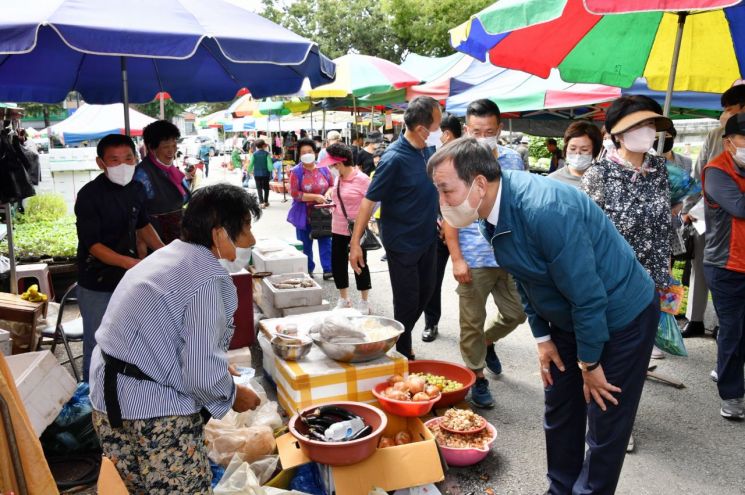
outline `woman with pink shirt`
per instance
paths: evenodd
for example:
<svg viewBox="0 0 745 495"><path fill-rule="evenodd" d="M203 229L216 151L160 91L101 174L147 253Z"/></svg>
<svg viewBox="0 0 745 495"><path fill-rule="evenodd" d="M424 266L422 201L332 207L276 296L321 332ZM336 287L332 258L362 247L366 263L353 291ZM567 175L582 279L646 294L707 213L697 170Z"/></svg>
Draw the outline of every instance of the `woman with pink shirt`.
<svg viewBox="0 0 745 495"><path fill-rule="evenodd" d="M362 200L365 196L370 182L370 178L353 165L353 154L349 147L340 143L334 143L326 148L327 154L320 166L327 166L331 169L339 172L332 191L332 199L335 206L332 212L332 271L336 287L340 293L340 298L335 308L351 308L352 304L349 295L349 277L348 270L349 248L351 238L348 220L354 221L358 213ZM365 265L361 272L355 275L356 286L362 296L357 308L362 314L370 314L368 299L369 291L371 287L371 280L366 258L366 253L363 249Z"/></svg>

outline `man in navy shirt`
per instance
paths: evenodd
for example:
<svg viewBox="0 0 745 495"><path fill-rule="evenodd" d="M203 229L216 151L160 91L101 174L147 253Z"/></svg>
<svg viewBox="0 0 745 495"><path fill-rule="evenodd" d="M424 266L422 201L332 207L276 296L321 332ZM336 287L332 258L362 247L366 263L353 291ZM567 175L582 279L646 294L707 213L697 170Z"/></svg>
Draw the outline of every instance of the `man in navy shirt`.
<svg viewBox="0 0 745 495"><path fill-rule="evenodd" d="M405 332L397 341L397 350L409 358L413 358L411 333L431 296L435 285L438 201L437 192L426 172L426 165L430 155L429 148L440 143L442 113L438 102L430 97L418 97L410 102L404 116L406 131L383 154L365 198L360 207L350 245L350 264L358 274L364 266L360 239L370 219L376 203L381 202L381 221L382 237L387 256L393 296L394 318L404 325Z"/></svg>

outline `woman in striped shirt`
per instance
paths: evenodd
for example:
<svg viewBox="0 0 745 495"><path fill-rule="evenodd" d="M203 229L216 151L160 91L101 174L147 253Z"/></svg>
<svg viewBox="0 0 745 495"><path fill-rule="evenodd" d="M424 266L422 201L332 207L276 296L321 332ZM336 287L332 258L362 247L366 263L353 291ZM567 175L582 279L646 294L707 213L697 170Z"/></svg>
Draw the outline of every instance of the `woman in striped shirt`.
<svg viewBox="0 0 745 495"><path fill-rule="evenodd" d="M237 308L237 293L229 274L238 265L247 265L255 239L251 232L251 221L258 218L261 211L255 197L237 186L219 184L202 188L195 193L184 213L180 239L159 250L128 271L116 289L98 331L91 366L91 400L94 408L93 419L105 455L114 462L130 493L211 493L211 475L203 434L203 423L211 416L221 418L231 409L240 412L256 408L260 400L249 387L234 384L226 357L226 351L234 331L233 316Z"/></svg>

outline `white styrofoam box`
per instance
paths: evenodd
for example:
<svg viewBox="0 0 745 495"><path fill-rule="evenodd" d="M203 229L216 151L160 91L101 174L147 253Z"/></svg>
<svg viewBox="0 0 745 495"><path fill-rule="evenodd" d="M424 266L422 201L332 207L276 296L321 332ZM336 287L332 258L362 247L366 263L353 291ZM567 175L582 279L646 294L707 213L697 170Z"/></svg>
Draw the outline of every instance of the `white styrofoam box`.
<svg viewBox="0 0 745 495"><path fill-rule="evenodd" d="M40 351L8 356L6 359L17 388L37 436L41 435L48 425L52 423L59 414L63 406L72 396L76 388L76 383L74 379L49 351Z"/></svg>
<svg viewBox="0 0 745 495"><path fill-rule="evenodd" d="M330 302L324 299L320 305L310 306L305 306L286 308L279 310L282 317L302 314L311 313L330 310Z"/></svg>
<svg viewBox="0 0 745 495"><path fill-rule="evenodd" d="M7 356L11 355L12 346L10 336L10 332L2 329L0 329L0 354Z"/></svg>
<svg viewBox="0 0 745 495"><path fill-rule="evenodd" d="M274 351L271 346L269 339L261 333L259 333L257 339L262 352L262 366L265 376L272 377L273 381L276 374Z"/></svg>
<svg viewBox="0 0 745 495"><path fill-rule="evenodd" d="M260 285L263 289L258 293L254 292L254 301L259 307L264 316L268 318L278 318L282 317L281 310L274 308L271 303L264 294L265 293L263 281Z"/></svg>
<svg viewBox="0 0 745 495"><path fill-rule="evenodd" d="M261 281L264 285L262 295L268 304L277 309L292 308L302 306L316 306L322 304L323 290L316 282L305 273L301 272L299 273L288 273L266 277ZM280 283L286 280L304 278L310 280L314 286L308 288L288 289L278 289L274 287L273 283Z"/></svg>
<svg viewBox="0 0 745 495"><path fill-rule="evenodd" d="M270 272L274 274L297 273L307 273L308 265L308 260L306 255L298 251L292 247L288 246L278 251L263 252L259 250L254 249L252 254L253 264L257 272Z"/></svg>

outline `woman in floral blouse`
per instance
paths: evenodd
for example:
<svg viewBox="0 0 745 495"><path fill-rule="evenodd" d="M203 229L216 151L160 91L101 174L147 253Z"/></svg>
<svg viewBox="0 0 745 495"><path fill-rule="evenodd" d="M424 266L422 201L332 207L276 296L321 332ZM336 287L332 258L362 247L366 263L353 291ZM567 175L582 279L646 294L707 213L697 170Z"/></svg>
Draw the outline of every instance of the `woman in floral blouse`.
<svg viewBox="0 0 745 495"><path fill-rule="evenodd" d="M308 273L312 275L316 264L313 259L313 240L310 236L310 213L313 205L326 203L327 193L334 183L333 178L328 167L316 167L316 146L313 140L305 138L297 142L300 163L290 171L290 192L293 199L293 203L288 214L288 221L295 226L297 239L303 243L303 252L308 256ZM331 257L331 235L317 239L324 280L333 279Z"/></svg>

